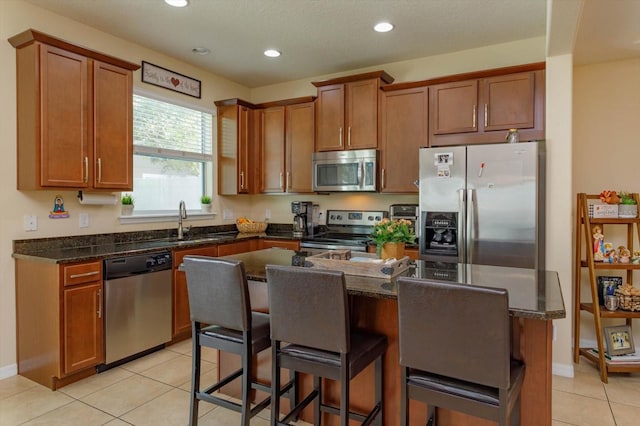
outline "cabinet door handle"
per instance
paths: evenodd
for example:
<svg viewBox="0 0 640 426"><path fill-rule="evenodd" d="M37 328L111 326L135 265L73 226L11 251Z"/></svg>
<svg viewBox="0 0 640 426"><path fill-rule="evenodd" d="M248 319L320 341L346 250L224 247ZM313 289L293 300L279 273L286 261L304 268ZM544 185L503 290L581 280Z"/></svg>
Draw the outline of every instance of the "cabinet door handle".
<svg viewBox="0 0 640 426"><path fill-rule="evenodd" d="M85 156L84 161L85 165L84 163L85 168L84 173L85 171L84 182L87 183L88 183L88 158L89 157Z"/></svg>
<svg viewBox="0 0 640 426"><path fill-rule="evenodd" d="M385 170L383 167L381 170L381 186L384 190L385 186Z"/></svg>
<svg viewBox="0 0 640 426"><path fill-rule="evenodd" d="M476 121L477 111L477 107L474 103L473 107L472 116L472 128L476 128Z"/></svg>
<svg viewBox="0 0 640 426"><path fill-rule="evenodd" d="M289 171L287 171L286 174L286 183L287 189L288 191L291 187L291 175Z"/></svg>
<svg viewBox="0 0 640 426"><path fill-rule="evenodd" d="M68 277L71 279L90 276L97 275L101 272L98 271L93 271L89 272L76 274L72 274Z"/></svg>
<svg viewBox="0 0 640 426"><path fill-rule="evenodd" d="M351 147L351 128L349 125L348 130L348 147Z"/></svg>
<svg viewBox="0 0 640 426"><path fill-rule="evenodd" d="M240 173L240 189L244 189L244 173L242 170Z"/></svg>
<svg viewBox="0 0 640 426"><path fill-rule="evenodd" d="M101 180L101 158L99 158L97 159L98 173L98 181L100 184Z"/></svg>
<svg viewBox="0 0 640 426"><path fill-rule="evenodd" d="M342 147L343 145L343 129L341 126L339 129L339 146Z"/></svg>
<svg viewBox="0 0 640 426"><path fill-rule="evenodd" d="M98 292L98 308L97 312L98 318L102 318L102 289L99 289Z"/></svg>
<svg viewBox="0 0 640 426"><path fill-rule="evenodd" d="M283 189L283 174L284 173L280 172L279 177L279 183L280 189Z"/></svg>
<svg viewBox="0 0 640 426"><path fill-rule="evenodd" d="M488 104L485 103L484 108L484 127L486 128L488 124Z"/></svg>

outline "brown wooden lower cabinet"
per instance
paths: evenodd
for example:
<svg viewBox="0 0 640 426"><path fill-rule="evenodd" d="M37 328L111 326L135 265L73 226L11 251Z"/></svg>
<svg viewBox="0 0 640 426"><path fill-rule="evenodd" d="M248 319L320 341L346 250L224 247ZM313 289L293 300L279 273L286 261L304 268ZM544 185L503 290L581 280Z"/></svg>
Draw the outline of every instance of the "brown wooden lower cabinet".
<svg viewBox="0 0 640 426"><path fill-rule="evenodd" d="M514 356L523 360L527 369L520 402L521 425L527 426L551 425L551 321L547 321L524 318L513 318L513 346ZM384 424L389 426L400 425L400 376L397 309L397 301L393 299L381 299L362 296L350 296L351 320L352 326L386 335L389 345L384 360ZM373 402L374 376L373 366L369 366L351 381L350 400L351 409L366 411L371 409ZM442 426L473 426L495 425L495 422L439 408L438 415L438 424ZM269 385L271 374L271 350L265 350L258 355L256 362L258 380ZM223 352L219 352L219 374L222 378L239 367L239 357ZM426 404L411 400L410 424L421 425L426 423ZM339 404L339 383L325 380L325 401ZM307 394L312 388L312 376L302 375L301 396ZM337 425L339 419L335 416L323 414L322 425ZM224 393L238 396L239 384L233 383L224 389ZM308 406L302 413L302 420L313 422L312 407ZM287 400L283 399L283 406L287 406Z"/></svg>
<svg viewBox="0 0 640 426"><path fill-rule="evenodd" d="M64 385L95 373L94 367L104 361L104 350L103 335L104 329L102 305L103 290L102 275L102 261L97 261L68 264L57 264L16 259L17 354L19 374L52 389L56 389Z"/></svg>
<svg viewBox="0 0 640 426"><path fill-rule="evenodd" d="M259 239L258 249L265 249L274 247L287 249L292 250L296 250L296 251L300 250L300 242L295 240L268 239Z"/></svg>

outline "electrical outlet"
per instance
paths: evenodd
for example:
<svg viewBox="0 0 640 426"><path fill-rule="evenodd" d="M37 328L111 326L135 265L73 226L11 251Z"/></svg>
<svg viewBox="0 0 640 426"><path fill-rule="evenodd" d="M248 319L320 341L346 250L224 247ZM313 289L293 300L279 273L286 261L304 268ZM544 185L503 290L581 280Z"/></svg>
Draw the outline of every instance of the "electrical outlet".
<svg viewBox="0 0 640 426"><path fill-rule="evenodd" d="M223 209L223 219L226 220L233 220L233 210L229 209Z"/></svg>
<svg viewBox="0 0 640 426"><path fill-rule="evenodd" d="M265 219L271 219L271 211L268 207L265 211Z"/></svg>
<svg viewBox="0 0 640 426"><path fill-rule="evenodd" d="M24 230L27 231L37 231L37 216L35 215L24 215Z"/></svg>
<svg viewBox="0 0 640 426"><path fill-rule="evenodd" d="M89 227L89 217L88 213L80 213L79 216L79 227L81 228L85 228Z"/></svg>

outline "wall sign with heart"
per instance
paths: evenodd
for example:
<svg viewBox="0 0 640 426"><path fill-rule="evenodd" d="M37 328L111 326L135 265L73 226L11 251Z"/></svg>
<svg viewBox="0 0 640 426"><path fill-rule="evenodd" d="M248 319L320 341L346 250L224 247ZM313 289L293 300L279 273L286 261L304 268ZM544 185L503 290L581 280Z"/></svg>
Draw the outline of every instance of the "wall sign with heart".
<svg viewBox="0 0 640 426"><path fill-rule="evenodd" d="M198 98L201 98L201 81L158 66L144 61L142 61L141 77L143 82L165 88L174 91Z"/></svg>

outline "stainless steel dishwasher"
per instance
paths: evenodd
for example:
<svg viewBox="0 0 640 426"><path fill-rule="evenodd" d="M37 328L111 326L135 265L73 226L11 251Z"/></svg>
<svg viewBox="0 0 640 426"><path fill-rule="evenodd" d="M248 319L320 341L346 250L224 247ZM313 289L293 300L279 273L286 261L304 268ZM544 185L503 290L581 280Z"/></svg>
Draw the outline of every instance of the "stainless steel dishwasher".
<svg viewBox="0 0 640 426"><path fill-rule="evenodd" d="M164 251L109 259L104 260L105 288L105 365L97 370L103 370L159 348L172 339L172 270L171 252Z"/></svg>

